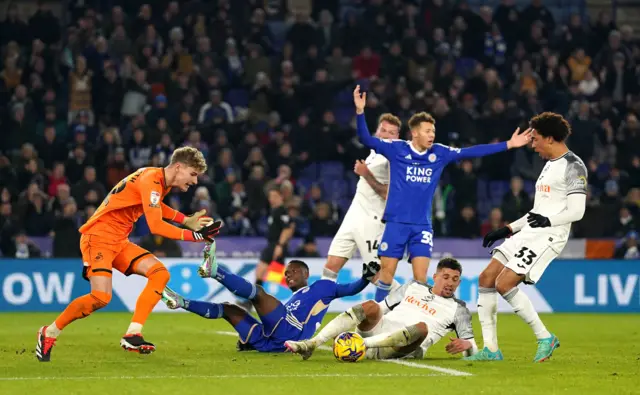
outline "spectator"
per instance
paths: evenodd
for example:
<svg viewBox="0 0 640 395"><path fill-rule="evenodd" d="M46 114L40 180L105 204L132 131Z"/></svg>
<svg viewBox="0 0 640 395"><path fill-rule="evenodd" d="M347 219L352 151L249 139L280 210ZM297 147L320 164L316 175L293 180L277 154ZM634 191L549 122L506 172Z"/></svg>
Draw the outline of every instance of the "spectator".
<svg viewBox="0 0 640 395"><path fill-rule="evenodd" d="M80 243L80 234L78 230L81 225L75 202L70 201L63 206L62 215L55 219L52 230L53 238L53 256L57 258L80 258L81 255L79 247Z"/></svg>
<svg viewBox="0 0 640 395"><path fill-rule="evenodd" d="M308 236L304 238L304 242L296 251L295 256L303 258L317 258L321 257L320 253L318 252L317 245L313 236Z"/></svg>
<svg viewBox="0 0 640 395"><path fill-rule="evenodd" d="M174 240L168 239L164 237L157 235L149 234L141 239L140 243L140 247L147 250L157 257L181 257L182 253L181 249L178 243Z"/></svg>
<svg viewBox="0 0 640 395"><path fill-rule="evenodd" d="M510 185L510 191L504 195L501 208L504 218L508 222L512 222L524 216L532 207L533 203L528 195L523 188L523 180L519 177L512 177Z"/></svg>
<svg viewBox="0 0 640 395"><path fill-rule="evenodd" d="M489 233L497 230L505 226L506 226L506 222L503 220L502 211L501 209L496 207L491 210L490 214L488 219L482 223L480 230L480 236L484 237Z"/></svg>

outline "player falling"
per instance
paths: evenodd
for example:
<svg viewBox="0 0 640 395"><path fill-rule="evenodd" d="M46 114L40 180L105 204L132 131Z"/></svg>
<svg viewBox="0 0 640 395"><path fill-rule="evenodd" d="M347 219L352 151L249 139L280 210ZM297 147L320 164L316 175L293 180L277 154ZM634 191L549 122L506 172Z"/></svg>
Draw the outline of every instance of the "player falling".
<svg viewBox="0 0 640 395"><path fill-rule="evenodd" d="M161 299L172 309L181 308L209 319L223 318L233 326L239 335L238 351L256 350L262 352L286 352L284 344L286 340L302 340L310 338L320 325L330 303L337 298L358 294L366 287L379 270L379 264L375 261L363 265L362 278L352 283L340 284L323 278L308 286L309 271L308 266L300 260L292 260L287 264L284 275L288 286L294 293L284 305L272 295L265 292L261 286L252 284L243 278L227 271L218 265L215 255L215 243L205 248L205 259L198 271L199 275L204 278L214 278L235 295L250 300L260 318L259 322L239 306L229 303L213 303L186 299L166 286Z"/></svg>
<svg viewBox="0 0 640 395"><path fill-rule="evenodd" d="M550 358L554 350L560 346L558 338L549 332L541 321L530 300L518 287L519 283L535 284L553 259L559 255L567 243L572 222L579 221L585 213L587 184L587 170L581 159L568 149L566 141L571 132L570 125L560 114L545 112L530 119L530 127L533 131L532 147L542 158L548 160L537 181L533 208L531 212L512 223L485 236L482 246L491 247L496 241L514 235L492 251L493 257L486 269L480 274L479 281L478 311L484 342L484 349L468 359L475 360L502 360L503 356L498 346L497 335L497 297L498 293L511 305L515 313L530 325L539 343L533 362L542 362Z"/></svg>
<svg viewBox="0 0 640 395"><path fill-rule="evenodd" d="M148 278L147 284L139 296L130 325L120 343L124 349L146 354L155 351L155 346L144 339L141 333L145 321L161 297L162 291L171 277L166 268L155 256L128 240L128 236L137 220L144 214L151 233L172 239L196 242L211 241L219 230L221 223L204 216L204 210L188 217L164 204L162 200L174 186L185 192L192 185L197 185L199 175L206 171L207 165L201 152L190 146L175 150L167 168L142 168L127 177L111 190L94 214L80 229L81 234L80 247L84 264L83 275L91 284L91 292L72 301L52 324L39 328L36 355L39 361L49 361L53 345L62 330L73 321L87 317L93 312L106 306L112 298L112 269L114 268L127 276L137 274ZM190 231L167 223L165 219L185 225Z"/></svg>
<svg viewBox="0 0 640 395"><path fill-rule="evenodd" d="M357 248L364 262L370 262L378 259L378 244L384 230L382 219L388 190L389 176L389 163L385 157L372 150L364 162L360 160L355 163L354 170L360 176L354 198L346 214L338 231L334 237L329 248L327 261L323 273L323 278L336 280L339 272ZM401 126L401 120L388 112L380 116L375 136L381 139L398 139Z"/></svg>
<svg viewBox="0 0 640 395"><path fill-rule="evenodd" d="M447 352L454 354L462 352L469 356L477 351L471 320L471 314L462 301L454 298L454 294L460 283L462 268L457 260L450 258L444 258L438 264L433 287L414 281L408 283L393 291L381 302L368 301L353 307L338 316L330 322L314 338L304 341L289 341L285 343L289 350L300 354L307 360L317 347L329 340L333 340L340 333L351 330L356 327L358 332L363 336L366 348L366 357L370 359L413 358L423 358L428 348L437 342L452 329L457 333L458 338L452 340L446 347Z"/></svg>
<svg viewBox="0 0 640 395"><path fill-rule="evenodd" d="M519 129L515 131L509 141L460 149L434 144L435 136L435 119L425 112L414 114L408 122L412 137L412 141L382 139L371 136L366 125L364 110L366 103L366 93L361 94L359 84L353 91L357 117L357 132L360 140L364 145L387 158L390 166L390 183L383 220L386 224L378 250L381 261L381 271L377 283L376 301L381 301L389 292L398 263L407 249L413 271L414 279L421 283L425 283L433 245L433 233L431 221L431 205L436 188L444 167L450 163L464 159L484 156L524 146L529 142L531 135L530 131L520 134Z"/></svg>

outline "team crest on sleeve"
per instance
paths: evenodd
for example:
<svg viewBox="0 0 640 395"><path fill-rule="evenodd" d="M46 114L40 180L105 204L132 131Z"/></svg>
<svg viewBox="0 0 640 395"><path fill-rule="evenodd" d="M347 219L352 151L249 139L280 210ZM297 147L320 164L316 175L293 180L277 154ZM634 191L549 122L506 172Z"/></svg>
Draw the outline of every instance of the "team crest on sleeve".
<svg viewBox="0 0 640 395"><path fill-rule="evenodd" d="M386 242L382 242L380 245L380 250L382 251L386 251L388 248L388 244Z"/></svg>
<svg viewBox="0 0 640 395"><path fill-rule="evenodd" d="M436 161L437 157L434 153L432 153L428 156L428 160L432 163Z"/></svg>
<svg viewBox="0 0 640 395"><path fill-rule="evenodd" d="M161 197L160 193L156 191L152 191L150 195L150 207L159 207L159 202L160 204Z"/></svg>

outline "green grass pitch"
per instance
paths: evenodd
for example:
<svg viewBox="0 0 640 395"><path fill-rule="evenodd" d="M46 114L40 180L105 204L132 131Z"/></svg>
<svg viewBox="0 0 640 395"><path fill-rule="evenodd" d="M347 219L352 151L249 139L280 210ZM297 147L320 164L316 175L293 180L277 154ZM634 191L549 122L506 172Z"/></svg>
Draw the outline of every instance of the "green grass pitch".
<svg viewBox="0 0 640 395"><path fill-rule="evenodd" d="M236 339L228 334L233 330L224 320L206 320L190 314L152 314L145 327L145 337L156 344L158 351L145 357L119 349L119 339L128 325L130 313L97 313L87 319L76 322L66 329L54 349L51 363L39 363L33 354L38 326L51 322L56 314L0 313L0 395L44 394L49 395L100 394L157 394L168 395L191 394L362 394L429 394L433 395L460 394L640 394L640 315L570 314L546 314L541 318L559 338L561 345L550 361L540 364L531 363L537 345L530 329L516 315L500 314L498 323L500 344L506 359L502 362L468 363L444 353L445 339L432 348L427 359L404 364L367 361L354 364L338 363L328 351L319 351L307 362L292 354L264 354L235 351ZM475 317L476 336L481 344L480 327Z"/></svg>

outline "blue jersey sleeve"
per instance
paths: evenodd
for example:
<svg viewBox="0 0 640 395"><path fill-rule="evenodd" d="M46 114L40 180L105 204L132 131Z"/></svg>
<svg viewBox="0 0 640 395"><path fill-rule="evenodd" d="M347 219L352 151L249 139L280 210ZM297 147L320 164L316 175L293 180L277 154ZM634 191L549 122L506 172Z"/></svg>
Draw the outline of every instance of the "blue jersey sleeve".
<svg viewBox="0 0 640 395"><path fill-rule="evenodd" d="M350 296L355 295L362 291L370 283L362 278L358 280L347 284L336 284L334 281L322 279L315 282L310 286L317 292L319 297L327 304L331 302L332 300L346 296Z"/></svg>
<svg viewBox="0 0 640 395"><path fill-rule="evenodd" d="M367 126L364 114L357 114L357 134L360 142L368 148L373 150L390 160L395 151L394 142L402 140L391 140L378 138L371 135Z"/></svg>
<svg viewBox="0 0 640 395"><path fill-rule="evenodd" d="M366 288L369 283L366 279L360 278L359 280L346 284L337 284L336 286L335 297L338 298L346 296L350 296L355 295L359 293Z"/></svg>
<svg viewBox="0 0 640 395"><path fill-rule="evenodd" d="M480 157L490 155L508 150L507 141L498 143L477 145L471 147L463 148L456 148L440 145L446 153L447 162L452 162L459 161L464 159Z"/></svg>

